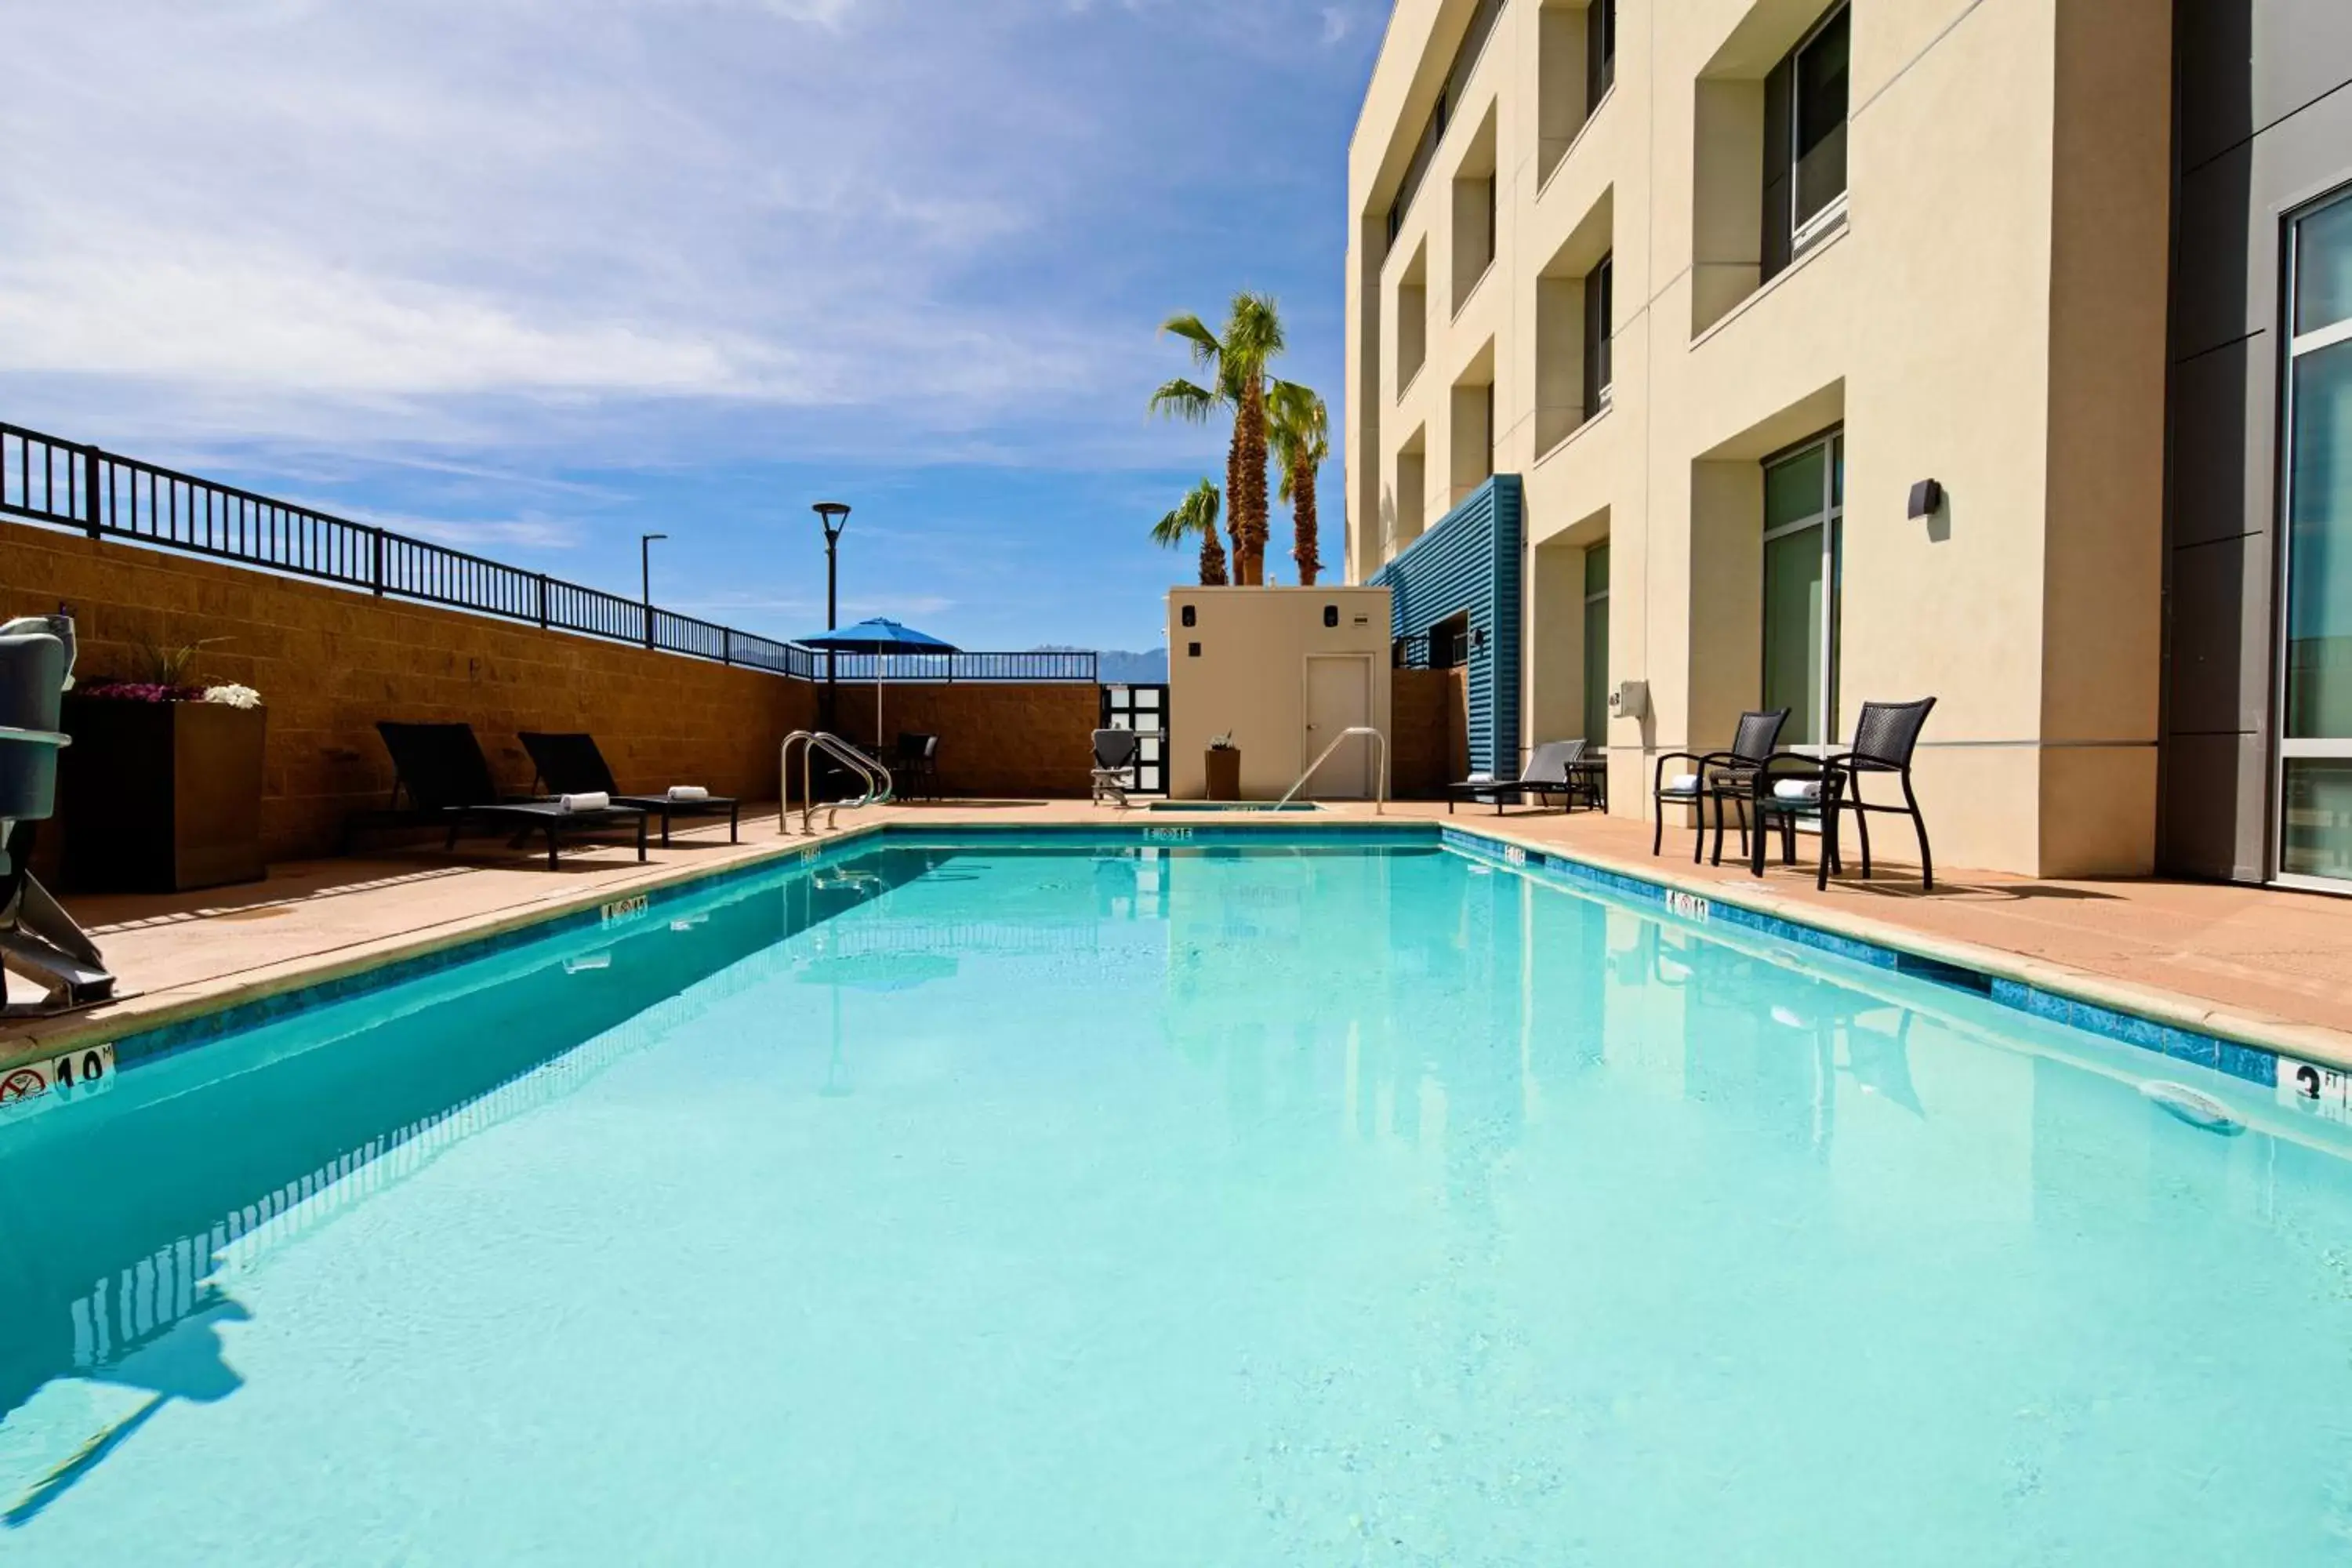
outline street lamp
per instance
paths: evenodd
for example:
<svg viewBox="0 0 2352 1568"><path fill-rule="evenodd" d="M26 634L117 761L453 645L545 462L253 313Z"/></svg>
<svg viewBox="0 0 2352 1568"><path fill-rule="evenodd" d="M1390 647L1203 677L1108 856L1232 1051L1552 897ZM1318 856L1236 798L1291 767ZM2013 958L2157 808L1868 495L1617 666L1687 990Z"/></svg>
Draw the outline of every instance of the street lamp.
<svg viewBox="0 0 2352 1568"><path fill-rule="evenodd" d="M848 505L835 501L819 501L811 508L818 516L824 530L827 556L827 631L837 629L837 542L852 510ZM837 695L835 655L828 649L825 721L828 729L833 725Z"/></svg>
<svg viewBox="0 0 2352 1568"><path fill-rule="evenodd" d="M669 538L665 532L641 533L641 602L644 606L646 643L651 648L656 642L653 607L650 594L649 546L652 542Z"/></svg>

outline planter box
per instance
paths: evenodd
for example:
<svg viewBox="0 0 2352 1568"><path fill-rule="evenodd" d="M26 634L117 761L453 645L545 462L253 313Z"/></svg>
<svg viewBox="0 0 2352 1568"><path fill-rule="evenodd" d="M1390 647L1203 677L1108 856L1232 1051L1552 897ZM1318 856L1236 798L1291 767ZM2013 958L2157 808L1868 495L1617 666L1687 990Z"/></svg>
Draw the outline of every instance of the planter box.
<svg viewBox="0 0 2352 1568"><path fill-rule="evenodd" d="M71 891L180 891L261 879L267 870L261 855L260 823L266 712L203 702L153 703L68 696L62 724L74 742L61 755L58 808L64 829L63 883Z"/></svg>
<svg viewBox="0 0 2352 1568"><path fill-rule="evenodd" d="M1236 748L1207 750L1204 753L1205 779L1205 798L1212 802L1234 802L1240 800L1240 777L1241 752Z"/></svg>

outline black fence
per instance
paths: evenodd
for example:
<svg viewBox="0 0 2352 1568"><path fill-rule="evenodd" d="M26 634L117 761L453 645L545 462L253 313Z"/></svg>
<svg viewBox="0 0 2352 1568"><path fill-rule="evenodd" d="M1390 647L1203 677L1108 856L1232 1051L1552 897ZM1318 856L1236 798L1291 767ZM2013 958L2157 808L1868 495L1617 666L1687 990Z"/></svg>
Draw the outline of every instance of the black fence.
<svg viewBox="0 0 2352 1568"><path fill-rule="evenodd" d="M0 422L0 513L79 531L93 538L114 537L362 590L806 679L825 675L825 654L671 612L642 602ZM878 660L883 680L1095 681L1097 655L1086 653L966 653ZM872 681L877 661L867 656L835 656L836 679Z"/></svg>

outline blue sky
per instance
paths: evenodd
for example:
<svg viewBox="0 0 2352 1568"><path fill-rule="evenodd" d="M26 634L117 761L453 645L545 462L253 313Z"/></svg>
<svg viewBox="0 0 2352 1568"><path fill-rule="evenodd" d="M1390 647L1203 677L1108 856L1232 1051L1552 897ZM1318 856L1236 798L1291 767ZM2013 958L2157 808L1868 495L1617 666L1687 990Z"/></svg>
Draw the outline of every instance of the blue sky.
<svg viewBox="0 0 2352 1568"><path fill-rule="evenodd" d="M7 239L0 247L0 417L237 481L616 591L635 591L638 532L656 530L656 599L746 628L792 636L823 624L823 553L807 502L837 497L856 507L843 548L845 619L888 613L972 647L1157 645L1162 592L1192 562L1150 546L1144 531L1195 478L1222 474L1222 435L1145 419L1149 390L1185 363L1156 323L1180 308L1213 315L1243 286L1277 295L1294 343L1283 370L1339 401L1346 142L1387 8L1382 0L44 0L9 12L14 55L43 63L0 95ZM1339 531L1337 464L1325 474L1327 540Z"/></svg>

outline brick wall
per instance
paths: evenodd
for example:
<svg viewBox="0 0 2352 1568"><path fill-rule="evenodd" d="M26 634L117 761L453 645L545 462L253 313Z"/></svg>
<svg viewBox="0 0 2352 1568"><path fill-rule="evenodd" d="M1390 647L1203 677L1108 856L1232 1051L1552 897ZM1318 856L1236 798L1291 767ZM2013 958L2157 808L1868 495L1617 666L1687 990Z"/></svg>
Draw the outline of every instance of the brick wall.
<svg viewBox="0 0 2352 1568"><path fill-rule="evenodd" d="M373 726L378 719L472 722L502 786L522 793L532 770L514 735L524 729L593 731L624 789L651 789L686 782L761 801L775 797L777 751L785 733L812 721L814 697L805 682L404 602L16 523L0 522L0 617L73 606L81 641L79 675L131 674L139 644L221 639L199 656L195 677L205 683L242 682L261 691L269 714L263 816L265 853L274 860L332 852L348 813L384 804L393 771Z"/></svg>
<svg viewBox="0 0 2352 1568"><path fill-rule="evenodd" d="M901 731L940 734L939 768L942 791L950 795L1003 798L1084 796L1090 787L1091 732L1099 721L1099 689L1087 683L884 683L882 721L886 758ZM840 683L838 731L859 745L872 742L876 697L872 683Z"/></svg>
<svg viewBox="0 0 2352 1568"><path fill-rule="evenodd" d="M132 673L140 646L220 639L199 656L194 678L205 684L236 681L259 689L269 712L263 814L265 855L275 860L332 853L348 814L384 804L393 771L373 726L378 720L463 721L473 724L502 786L520 795L530 784L531 766L514 735L523 730L593 731L625 791L691 783L759 802L776 798L778 752L784 734L816 722L817 689L800 680L325 585L20 523L0 521L0 617L52 612L62 600L77 614L81 678ZM1084 795L1099 697L1090 683L886 685L884 723L889 741L902 730L940 733L941 782L948 794L1004 797ZM863 742L872 728L873 685L840 685L841 732Z"/></svg>

